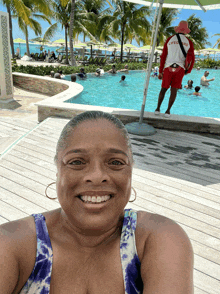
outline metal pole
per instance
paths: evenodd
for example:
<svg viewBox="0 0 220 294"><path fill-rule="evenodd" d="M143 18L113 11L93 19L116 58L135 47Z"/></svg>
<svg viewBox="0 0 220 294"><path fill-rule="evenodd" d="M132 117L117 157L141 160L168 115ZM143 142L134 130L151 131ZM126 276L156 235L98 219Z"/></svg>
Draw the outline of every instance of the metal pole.
<svg viewBox="0 0 220 294"><path fill-rule="evenodd" d="M158 13L157 22L154 37L152 49L149 63L148 72L148 73L145 86L144 93L143 101L139 123L142 124L143 120L144 111L145 107L146 99L149 83L152 66L153 59L154 55L155 48L156 46L157 36L159 25L160 20L162 11L162 7L164 2L164 0L160 0L159 12Z"/></svg>
<svg viewBox="0 0 220 294"><path fill-rule="evenodd" d="M206 10L202 5L199 0L194 0L200 7L205 13L206 11Z"/></svg>

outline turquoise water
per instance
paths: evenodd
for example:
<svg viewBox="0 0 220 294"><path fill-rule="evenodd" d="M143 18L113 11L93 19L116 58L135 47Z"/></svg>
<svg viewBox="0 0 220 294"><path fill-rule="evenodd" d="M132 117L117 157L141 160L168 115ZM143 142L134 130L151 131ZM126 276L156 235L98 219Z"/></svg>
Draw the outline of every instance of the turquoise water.
<svg viewBox="0 0 220 294"><path fill-rule="evenodd" d="M87 79L83 80L77 77L77 83L81 84L84 88L83 92L76 97L68 100L66 102L89 105L103 106L127 109L141 110L143 100L143 96L145 77L145 71L131 71L128 73L117 73L116 75L106 74L100 77L96 77L92 74L88 75ZM184 87L189 79L193 80L193 86L199 86L201 87L200 91L202 96L198 96L190 95L195 91L188 89L182 89L178 91L176 100L171 110L172 114L186 115L204 117L211 117L220 118L220 70L213 70L209 69L210 74L208 79L215 77L215 81L210 82L210 85L207 87L200 86L200 78L203 74L205 70L198 71L194 70L188 75L184 76L182 85ZM156 108L159 94L161 87L161 79L151 77L150 80L146 102L145 111L154 112ZM170 91L168 89L161 107L161 113L166 111L169 99ZM126 76L125 82L119 83L122 74ZM70 76L66 76L66 80L70 80Z"/></svg>
<svg viewBox="0 0 220 294"><path fill-rule="evenodd" d="M26 43L20 43L20 46L19 43L14 43L14 49L16 54L16 49L19 48L20 50L20 55L23 56L24 56L25 52L27 52L26 47ZM41 53L40 49L41 45L33 44L29 44L29 47L30 53ZM54 51L56 55L59 54L55 50L61 48L61 46L57 46L55 47L43 45L43 51L47 50L46 51L50 50L50 52ZM109 54L111 52L107 50L107 54ZM77 50L79 48L74 48L74 50ZM105 51L102 51L103 54L105 54ZM90 49L87 50L90 52ZM90 56L90 53L89 55L86 56Z"/></svg>
<svg viewBox="0 0 220 294"><path fill-rule="evenodd" d="M19 48L20 50L20 55L23 56L24 56L25 52L27 52L26 48L26 44L22 43L21 42L19 46L19 43L14 43L14 49L16 54L16 49ZM33 44L29 44L29 47L30 53L41 53L40 49L41 45ZM50 50L50 52L54 51L56 54L56 49L60 48L60 46L55 47L49 46L43 46L44 50Z"/></svg>

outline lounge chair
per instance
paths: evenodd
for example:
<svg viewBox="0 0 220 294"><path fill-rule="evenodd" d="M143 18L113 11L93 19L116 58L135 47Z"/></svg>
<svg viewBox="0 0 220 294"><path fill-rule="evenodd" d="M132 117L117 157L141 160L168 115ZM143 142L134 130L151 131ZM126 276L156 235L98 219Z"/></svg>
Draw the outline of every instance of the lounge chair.
<svg viewBox="0 0 220 294"><path fill-rule="evenodd" d="M40 61L44 61L44 57L43 53L40 53L38 59Z"/></svg>
<svg viewBox="0 0 220 294"><path fill-rule="evenodd" d="M39 53L35 53L34 58L36 61L37 61L39 57Z"/></svg>
<svg viewBox="0 0 220 294"><path fill-rule="evenodd" d="M57 62L60 63L61 63L63 59L63 55L58 55Z"/></svg>

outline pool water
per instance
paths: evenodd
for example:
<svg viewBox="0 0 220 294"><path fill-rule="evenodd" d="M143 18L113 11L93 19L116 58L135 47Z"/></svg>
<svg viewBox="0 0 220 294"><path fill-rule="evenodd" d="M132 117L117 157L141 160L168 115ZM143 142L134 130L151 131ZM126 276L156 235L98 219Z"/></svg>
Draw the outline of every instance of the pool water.
<svg viewBox="0 0 220 294"><path fill-rule="evenodd" d="M77 77L77 83L81 84L84 88L82 93L64 102L69 102L79 104L102 106L137 110L141 110L146 73L143 71L131 71L128 73L118 73L114 75L107 73L101 77L97 77L93 74L89 74L87 78L83 80ZM182 83L184 89L178 90L177 98L171 110L171 114L187 115L191 116L208 117L220 118L220 70L210 69L208 79L215 78L207 88L200 85L200 79L204 73L205 70L196 71L194 68L191 73L185 76ZM146 100L145 111L154 112L156 108L162 81L151 76ZM170 94L170 90L168 90L161 106L161 113L165 112L167 108ZM193 79L193 90L185 89L184 87L189 79ZM200 87L201 96L196 96L192 95L195 86L200 86ZM119 82L122 75L126 76L125 81L121 83ZM70 76L66 76L66 80L70 80Z"/></svg>

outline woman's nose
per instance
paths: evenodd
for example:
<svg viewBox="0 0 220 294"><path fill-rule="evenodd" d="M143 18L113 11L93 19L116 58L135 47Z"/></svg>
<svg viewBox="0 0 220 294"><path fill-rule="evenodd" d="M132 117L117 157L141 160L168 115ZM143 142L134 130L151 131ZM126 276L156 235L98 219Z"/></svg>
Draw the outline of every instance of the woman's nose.
<svg viewBox="0 0 220 294"><path fill-rule="evenodd" d="M95 163L91 164L84 178L85 181L88 182L93 182L95 184L100 184L100 183L108 181L109 177L106 169L104 165L100 163Z"/></svg>

